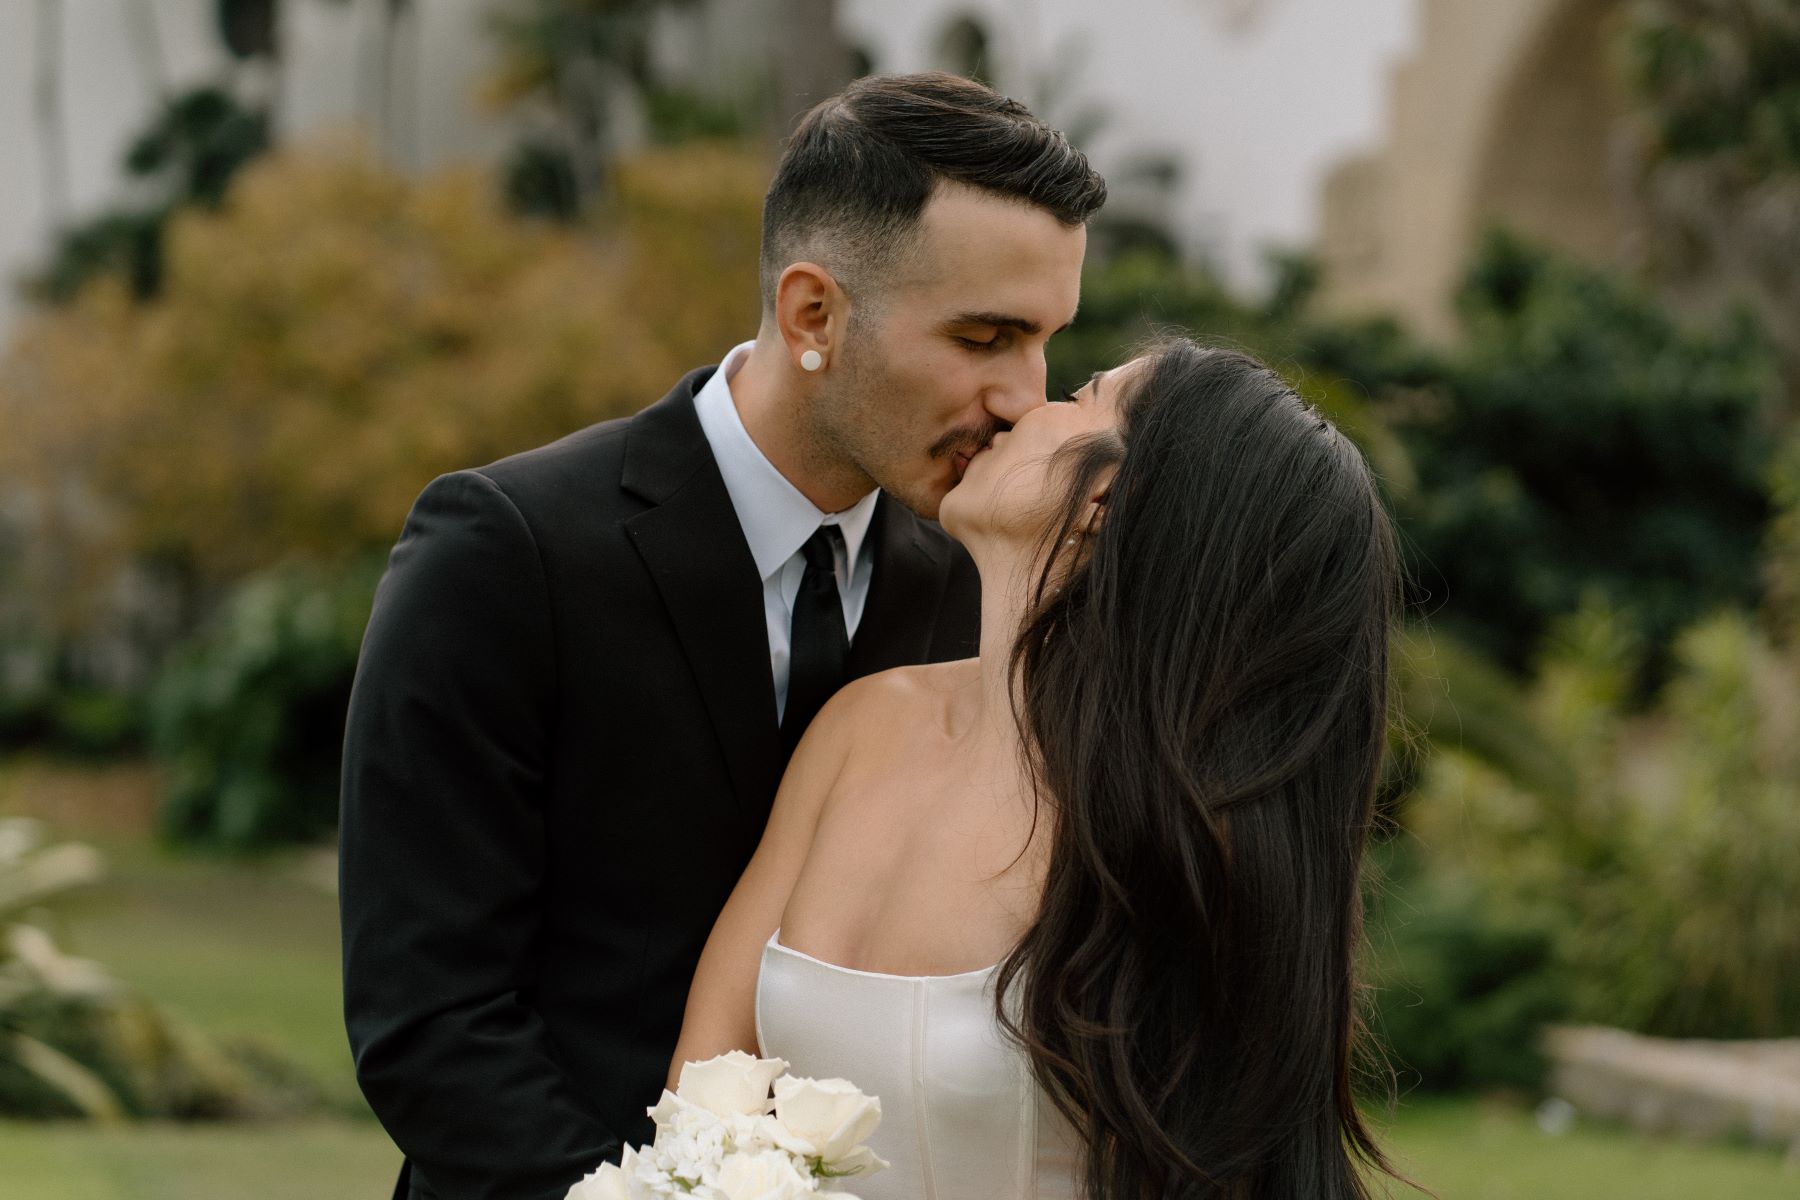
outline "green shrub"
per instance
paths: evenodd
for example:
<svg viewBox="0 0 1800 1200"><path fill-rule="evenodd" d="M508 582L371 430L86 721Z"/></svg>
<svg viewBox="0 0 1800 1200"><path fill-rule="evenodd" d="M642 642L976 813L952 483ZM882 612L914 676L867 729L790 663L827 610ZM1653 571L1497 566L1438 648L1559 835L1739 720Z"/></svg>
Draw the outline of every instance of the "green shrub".
<svg viewBox="0 0 1800 1200"><path fill-rule="evenodd" d="M136 748L142 734L142 702L139 696L93 688L70 688L56 694L51 709L51 731L48 741L53 748L76 756L97 758L117 755Z"/></svg>
<svg viewBox="0 0 1800 1200"><path fill-rule="evenodd" d="M1420 473L1420 487L1400 512L1422 583L1442 600L1436 622L1521 670L1551 624L1591 593L1604 597L1645 640L1650 682L1661 674L1663 652L1680 630L1721 605L1754 605L1758 594L1757 552L1770 511L1763 480L1773 452L1771 416L1777 385L1773 362L1747 317L1707 330L1684 328L1663 306L1625 281L1497 234L1489 239L1470 271L1460 296L1466 344L1446 358L1444 378L1421 397L1388 410Z"/></svg>
<svg viewBox="0 0 1800 1200"><path fill-rule="evenodd" d="M1570 797L1577 787L1576 769L1566 749L1541 731L1522 684L1479 652L1427 624L1414 623L1402 629L1394 641L1391 662L1395 702L1400 718L1392 726L1384 796L1395 797L1390 815L1399 818L1398 805L1417 784L1432 754L1446 750L1466 753L1544 795L1558 799Z"/></svg>
<svg viewBox="0 0 1800 1200"><path fill-rule="evenodd" d="M1444 750L1431 759L1406 817L1427 853L1427 873L1440 880L1468 881L1505 917L1555 930L1557 958L1571 981L1574 1018L1665 1036L1775 1037L1800 1027L1800 878L1793 870L1793 848L1800 844L1800 745L1793 736L1793 714L1800 711L1800 665L1741 614L1726 612L1695 625L1675 641L1671 680L1649 715L1627 715L1642 644L1629 623L1597 599L1557 626L1529 697L1539 728L1577 767L1574 791L1558 795L1465 754Z"/></svg>
<svg viewBox="0 0 1800 1200"><path fill-rule="evenodd" d="M1373 1028L1403 1088L1442 1092L1506 1086L1535 1091L1541 1084L1548 1064L1538 1045L1543 1025L1565 1018L1570 1006L1568 984L1555 957L1555 934L1548 927L1493 910L1473 888L1415 879L1371 905L1370 928Z"/></svg>
<svg viewBox="0 0 1800 1200"><path fill-rule="evenodd" d="M1051 384L1070 387L1095 370L1115 365L1157 329L1173 327L1212 343L1243 347L1265 359L1358 441L1381 479L1401 529L1409 567L1434 625L1521 675L1550 624L1594 591L1611 601L1647 642L1646 681L1655 682L1675 634L1721 604L1753 605L1758 595L1757 549L1771 509L1765 491L1779 378L1762 337L1747 316L1693 329L1624 278L1581 265L1503 234L1494 234L1473 261L1459 295L1465 335L1453 349L1425 348L1390 321L1325 319L1308 306L1311 274L1302 259L1283 258L1270 301L1260 306L1237 299L1210 273L1149 252L1092 264L1084 278L1081 320L1050 344Z"/></svg>
<svg viewBox="0 0 1800 1200"><path fill-rule="evenodd" d="M1265 307L1239 301L1214 274L1152 251L1138 250L1095 264L1084 275L1080 320L1048 344L1049 381L1052 388L1072 390L1095 371L1114 367L1162 332L1189 334L1204 344L1244 349L1264 359L1302 395L1331 418L1363 448L1390 495L1409 494L1415 475L1409 455L1371 398L1372 391L1414 376L1430 358L1389 323L1315 323L1301 318L1311 283L1306 261L1290 255L1277 260L1283 282Z"/></svg>
<svg viewBox="0 0 1800 1200"><path fill-rule="evenodd" d="M294 1085L292 1068L286 1068L285 1083L264 1057L245 1056L243 1062L126 991L99 964L63 955L49 934L25 918L67 892L98 880L104 868L99 855L85 845L46 845L42 826L33 821L0 818L0 1117L84 1117L99 1120L145 1117L188 1119L292 1111L316 1099L316 1091Z"/></svg>
<svg viewBox="0 0 1800 1200"><path fill-rule="evenodd" d="M244 1115L261 1110L249 1077L220 1048L107 980L91 993L68 992L39 981L10 996L2 1009L8 1050L0 1051L0 1115L37 1118L85 1117L104 1120L125 1118L212 1119Z"/></svg>
<svg viewBox="0 0 1800 1200"><path fill-rule="evenodd" d="M252 577L234 591L208 628L173 656L154 689L152 707L153 748L170 773L158 821L164 834L175 841L238 849L327 838L336 827L339 759L345 710L379 565L371 564L336 578L300 569L281 569Z"/></svg>
<svg viewBox="0 0 1800 1200"><path fill-rule="evenodd" d="M142 696L132 691L57 681L47 666L39 669L14 671L0 681L0 748L38 748L65 755L86 758L116 757L139 749L144 731ZM39 645L0 638L0 660L15 652L20 660L36 665L52 658Z"/></svg>

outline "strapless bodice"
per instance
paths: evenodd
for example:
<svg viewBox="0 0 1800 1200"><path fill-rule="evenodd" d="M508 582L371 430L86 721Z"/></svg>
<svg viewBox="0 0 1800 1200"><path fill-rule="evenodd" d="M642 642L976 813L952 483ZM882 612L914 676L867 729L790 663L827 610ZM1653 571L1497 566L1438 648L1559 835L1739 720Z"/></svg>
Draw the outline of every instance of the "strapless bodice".
<svg viewBox="0 0 1800 1200"><path fill-rule="evenodd" d="M994 968L948 976L898 976L842 968L781 945L779 930L764 947L756 992L757 1035L763 1056L785 1058L796 1076L845 1078L882 1102L882 1121L868 1144L893 1166L846 1186L863 1200L1071 1200L1075 1195L1073 1138L1066 1121L1044 1097L1031 1076L1025 1056L1003 1037L993 1010Z"/></svg>

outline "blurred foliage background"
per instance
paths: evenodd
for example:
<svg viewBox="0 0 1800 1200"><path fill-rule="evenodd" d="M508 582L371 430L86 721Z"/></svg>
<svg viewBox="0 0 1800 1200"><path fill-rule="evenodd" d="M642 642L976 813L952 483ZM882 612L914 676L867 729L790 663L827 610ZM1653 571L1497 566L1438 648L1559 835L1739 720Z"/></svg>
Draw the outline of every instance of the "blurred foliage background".
<svg viewBox="0 0 1800 1200"><path fill-rule="evenodd" d="M1390 319L1344 319L1319 304L1319 264L1302 251L1276 254L1265 294L1237 293L1138 207L1107 213L1096 228L1078 325L1051 343L1053 385L1119 362L1147 335L1172 327L1263 355L1361 443L1381 477L1406 546L1412 611L1397 644L1396 716L1370 895L1372 1015L1405 1089L1539 1091L1538 1029L1571 1020L1688 1038L1792 1037L1800 1019L1800 451L1800 23L1790 5L1626 3L1613 30L1633 188L1650 230L1643 270L1597 269L1498 228L1483 239L1458 292L1459 337L1426 343ZM332 842L342 713L375 580L414 495L437 473L495 459L641 407L755 327L759 206L782 119L769 93L721 106L659 77L647 40L651 0L540 1L493 25L503 52L485 102L521 115L516 143L494 168L409 174L354 136L279 143L266 102L230 80L167 98L119 164L138 201L61 232L28 287L36 301L0 357L0 753L67 762L154 761L159 839L181 851L256 855ZM214 1047L16 924L0 980L0 1113L221 1114L305 1106L308 1087L279 1054ZM99 871L83 859L57 887L32 882L40 834L1 824L0 924ZM247 5L227 31L243 63L278 54ZM845 47L826 45L796 71L854 71ZM1695 278L1739 284L1709 306L1690 303ZM641 138L617 137L621 93L645 121Z"/></svg>

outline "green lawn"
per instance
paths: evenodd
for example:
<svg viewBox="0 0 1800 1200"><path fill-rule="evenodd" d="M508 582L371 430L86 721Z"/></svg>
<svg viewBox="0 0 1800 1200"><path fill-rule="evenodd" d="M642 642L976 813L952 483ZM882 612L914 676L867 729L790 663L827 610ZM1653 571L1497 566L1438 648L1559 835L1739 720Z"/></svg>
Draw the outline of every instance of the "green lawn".
<svg viewBox="0 0 1800 1200"><path fill-rule="evenodd" d="M98 959L125 981L206 1032L259 1037L309 1071L326 1091L329 1113L309 1120L264 1125L152 1126L102 1129L71 1123L46 1125L0 1122L0 1200L349 1200L387 1196L400 1156L360 1102L341 1025L335 900L307 876L307 861L289 854L250 864L167 854L115 829L91 837L111 858L107 883L60 906L57 935L67 950ZM1407 1103L1382 1138L1402 1168L1445 1200L1749 1200L1800 1197L1800 1170L1767 1151L1652 1141L1620 1131L1582 1126L1559 1138L1539 1133L1527 1111L1492 1103L1458 1100ZM1418 1194L1395 1187L1395 1199Z"/></svg>
<svg viewBox="0 0 1800 1200"><path fill-rule="evenodd" d="M288 854L255 863L171 855L145 845L104 841L111 872L103 885L60 906L58 939L66 951L102 962L113 974L190 1024L213 1034L255 1038L279 1050L320 1083L334 1109L363 1111L340 1013L341 978L335 899L302 876L304 861Z"/></svg>
<svg viewBox="0 0 1800 1200"><path fill-rule="evenodd" d="M1800 1195L1800 1164L1784 1167L1781 1157L1772 1151L1649 1139L1621 1129L1580 1125L1561 1137L1540 1133L1529 1112L1513 1106L1461 1099L1421 1101L1405 1106L1384 1140L1400 1170L1448 1200L1793 1200ZM1397 1186L1389 1194L1396 1200L1421 1194Z"/></svg>
<svg viewBox="0 0 1800 1200"><path fill-rule="evenodd" d="M401 1159L380 1128L371 1121L336 1119L286 1123L279 1126L196 1126L150 1125L114 1130L95 1130L72 1123L45 1125L0 1122L0 1196L10 1200L252 1200L387 1200Z"/></svg>
<svg viewBox="0 0 1800 1200"><path fill-rule="evenodd" d="M306 1200L387 1196L399 1157L375 1124L337 1119L265 1126L179 1128L166 1125L97 1131L71 1124L44 1126L0 1122L0 1196L52 1200ZM1388 1142L1406 1171L1446 1200L1776 1200L1800 1196L1800 1169L1784 1168L1776 1155L1742 1150L1659 1143L1612 1131L1579 1129L1556 1139L1539 1133L1526 1113L1458 1099L1409 1107ZM1395 1200L1420 1194L1396 1187L1387 1193Z"/></svg>

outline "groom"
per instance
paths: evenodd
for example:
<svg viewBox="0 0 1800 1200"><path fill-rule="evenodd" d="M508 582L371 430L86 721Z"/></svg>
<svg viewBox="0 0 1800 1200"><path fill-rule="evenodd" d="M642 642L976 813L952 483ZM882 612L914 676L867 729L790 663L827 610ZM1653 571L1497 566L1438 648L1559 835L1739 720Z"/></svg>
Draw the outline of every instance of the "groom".
<svg viewBox="0 0 1800 1200"><path fill-rule="evenodd" d="M406 1158L396 1198L559 1200L578 1177L652 1132L643 1111L658 1095L680 1026L690 978L710 927L760 837L784 763L806 722L844 681L898 665L970 656L976 647L977 583L970 561L930 520L975 450L1045 398L1044 343L1074 317L1087 222L1106 192L1084 157L1022 107L962 78L924 75L864 79L809 113L788 144L766 199L761 267L762 319L755 338L688 376L637 417L596 425L536 451L436 479L415 502L376 598L351 700L343 767L341 892L347 1025L363 1092Z"/></svg>

